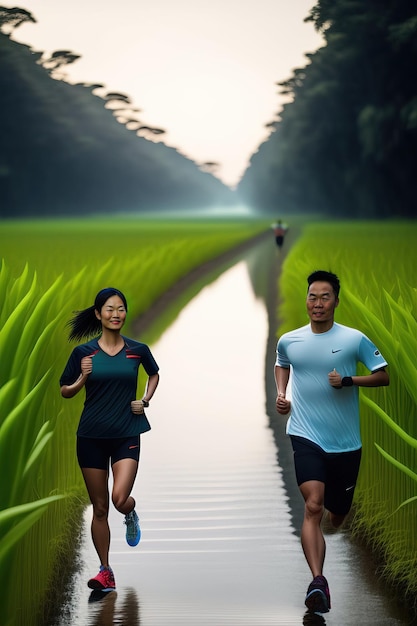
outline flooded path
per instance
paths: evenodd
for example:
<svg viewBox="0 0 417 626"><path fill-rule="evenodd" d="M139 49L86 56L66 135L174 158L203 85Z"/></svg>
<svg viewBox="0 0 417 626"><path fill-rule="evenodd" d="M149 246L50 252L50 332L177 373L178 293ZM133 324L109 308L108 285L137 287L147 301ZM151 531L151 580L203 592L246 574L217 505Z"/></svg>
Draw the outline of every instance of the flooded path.
<svg viewBox="0 0 417 626"><path fill-rule="evenodd" d="M328 553L325 572L330 582L333 608L327 616L306 616L303 602L310 575L303 556L295 523L303 507L289 482L292 470L286 437L277 447L277 430L270 429L265 388L265 363L269 332L268 317L263 302L254 296L247 264L243 259L201 291L184 309L152 349L161 368L161 383L148 414L153 429L143 437L140 469L134 492L141 521L142 539L137 548L130 548L125 544L122 516L111 509L110 522L112 533L111 564L116 576L117 590L97 602L86 585L86 580L97 572L98 562L89 534L91 508L86 509L85 536L81 552L82 567L74 582L74 594L58 626L210 626L247 626L322 624L341 626L407 624L385 598L371 576L365 575L364 561L343 533L327 536Z"/></svg>

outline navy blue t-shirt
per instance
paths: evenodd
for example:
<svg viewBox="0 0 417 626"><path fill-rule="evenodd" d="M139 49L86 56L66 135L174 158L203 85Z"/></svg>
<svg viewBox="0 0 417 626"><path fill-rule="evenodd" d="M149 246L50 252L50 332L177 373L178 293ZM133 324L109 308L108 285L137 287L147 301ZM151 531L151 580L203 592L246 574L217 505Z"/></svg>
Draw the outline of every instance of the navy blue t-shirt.
<svg viewBox="0 0 417 626"><path fill-rule="evenodd" d="M145 414L137 415L131 412L131 401L136 399L136 395L139 365L143 366L148 376L156 374L159 368L148 346L142 343L123 337L125 343L120 352L113 356L109 355L99 347L98 337L75 348L71 354L60 380L60 385L71 385L78 379L81 373L81 359L86 356L92 356L92 371L85 382L85 401L77 432L79 437L104 438L115 438L135 436L151 429Z"/></svg>

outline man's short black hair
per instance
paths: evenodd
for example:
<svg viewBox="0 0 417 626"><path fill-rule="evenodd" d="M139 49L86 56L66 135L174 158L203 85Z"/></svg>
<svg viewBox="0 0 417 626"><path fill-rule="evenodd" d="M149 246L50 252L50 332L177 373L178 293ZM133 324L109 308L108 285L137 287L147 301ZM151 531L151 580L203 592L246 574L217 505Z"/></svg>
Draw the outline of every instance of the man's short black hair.
<svg viewBox="0 0 417 626"><path fill-rule="evenodd" d="M340 289L340 283L339 279L336 274L323 270L316 270L308 276L307 280L308 284L308 288L313 282L320 281L327 282L331 284L336 297L340 296L339 295Z"/></svg>

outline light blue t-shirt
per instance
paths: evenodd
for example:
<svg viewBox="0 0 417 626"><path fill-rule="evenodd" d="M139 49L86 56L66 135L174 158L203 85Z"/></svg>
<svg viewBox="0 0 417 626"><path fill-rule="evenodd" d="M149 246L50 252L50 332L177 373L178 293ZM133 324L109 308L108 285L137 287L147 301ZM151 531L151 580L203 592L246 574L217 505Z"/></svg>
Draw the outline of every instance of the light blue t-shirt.
<svg viewBox="0 0 417 626"><path fill-rule="evenodd" d="M335 368L342 377L356 375L358 361L372 372L384 367L388 364L375 346L361 331L335 323L326 333L313 333L310 324L284 334L278 341L276 365L286 368L291 367L292 409L287 424L287 433L305 438L315 443L327 452L344 452L356 450L361 447L359 416L358 386L336 389L328 383L328 374Z"/></svg>

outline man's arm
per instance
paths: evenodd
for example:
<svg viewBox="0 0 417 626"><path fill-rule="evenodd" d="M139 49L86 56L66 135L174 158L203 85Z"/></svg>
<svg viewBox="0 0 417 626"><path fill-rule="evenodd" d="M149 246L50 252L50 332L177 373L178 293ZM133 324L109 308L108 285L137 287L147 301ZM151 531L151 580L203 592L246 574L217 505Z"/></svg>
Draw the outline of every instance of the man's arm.
<svg viewBox="0 0 417 626"><path fill-rule="evenodd" d="M385 369L380 369L368 375L358 376L351 376L354 385L365 387L370 387L389 386L389 376Z"/></svg>
<svg viewBox="0 0 417 626"><path fill-rule="evenodd" d="M329 382L333 387L338 388L346 387L355 385L362 387L370 387L389 386L389 376L384 367L382 369L378 370L367 375L360 376L358 375L343 377L335 370L329 373Z"/></svg>
<svg viewBox="0 0 417 626"><path fill-rule="evenodd" d="M281 367L276 365L274 370L276 386L277 390L276 405L277 412L284 415L290 412L291 407L291 403L286 397L286 391L289 379L290 373L290 369Z"/></svg>

